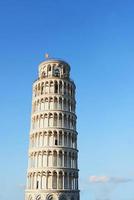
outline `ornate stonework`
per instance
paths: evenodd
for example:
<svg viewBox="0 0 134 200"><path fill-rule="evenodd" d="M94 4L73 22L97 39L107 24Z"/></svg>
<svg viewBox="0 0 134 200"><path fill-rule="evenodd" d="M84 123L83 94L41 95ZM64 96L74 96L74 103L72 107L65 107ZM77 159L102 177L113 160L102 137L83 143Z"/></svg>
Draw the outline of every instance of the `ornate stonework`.
<svg viewBox="0 0 134 200"><path fill-rule="evenodd" d="M29 150L29 155L27 175L27 184L25 194L25 200L79 200L78 178L77 155L78 157L77 142L76 119L75 110L76 101L75 100L75 86L74 82L70 78L70 66L65 62L61 60L52 59L48 59L39 65L39 77L33 84L32 110L31 119L30 139Z"/></svg>

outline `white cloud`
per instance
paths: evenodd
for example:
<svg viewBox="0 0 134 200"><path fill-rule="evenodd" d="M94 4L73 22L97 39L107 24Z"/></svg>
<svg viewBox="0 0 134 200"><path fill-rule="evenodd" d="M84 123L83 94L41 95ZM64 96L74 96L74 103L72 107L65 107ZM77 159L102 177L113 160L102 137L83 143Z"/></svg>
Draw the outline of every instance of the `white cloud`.
<svg viewBox="0 0 134 200"><path fill-rule="evenodd" d="M90 183L113 183L117 184L121 183L125 183L133 181L134 180L130 178L118 177L103 176L90 176L89 179Z"/></svg>
<svg viewBox="0 0 134 200"><path fill-rule="evenodd" d="M109 182L109 177L105 176L90 176L89 179L90 182L93 183L102 183Z"/></svg>

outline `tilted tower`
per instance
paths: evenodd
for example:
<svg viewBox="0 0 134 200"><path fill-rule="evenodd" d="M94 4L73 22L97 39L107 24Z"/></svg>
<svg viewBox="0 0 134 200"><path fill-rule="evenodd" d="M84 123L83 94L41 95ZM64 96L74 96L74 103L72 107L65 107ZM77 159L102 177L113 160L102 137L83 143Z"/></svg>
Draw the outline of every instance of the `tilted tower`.
<svg viewBox="0 0 134 200"><path fill-rule="evenodd" d="M77 141L76 120L75 107L76 103L75 98L75 86L74 82L70 78L70 68L69 64L64 61L57 59L51 59L47 58L46 60L42 62L39 66L39 75L37 80L33 84L32 110L31 117L31 126L30 133L28 169L27 172L27 184L25 192L25 200L79 200L78 175L77 156L78 158Z"/></svg>

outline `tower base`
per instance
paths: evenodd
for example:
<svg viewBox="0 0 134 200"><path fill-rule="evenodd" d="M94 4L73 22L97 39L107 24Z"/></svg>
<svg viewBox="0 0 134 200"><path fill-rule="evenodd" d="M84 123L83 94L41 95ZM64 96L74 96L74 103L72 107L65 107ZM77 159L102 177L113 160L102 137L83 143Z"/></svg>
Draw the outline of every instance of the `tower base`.
<svg viewBox="0 0 134 200"><path fill-rule="evenodd" d="M41 190L26 190L25 193L25 200L78 200L80 199L79 194L79 190L71 190L73 191L67 190L46 190L48 191L44 190L45 191Z"/></svg>

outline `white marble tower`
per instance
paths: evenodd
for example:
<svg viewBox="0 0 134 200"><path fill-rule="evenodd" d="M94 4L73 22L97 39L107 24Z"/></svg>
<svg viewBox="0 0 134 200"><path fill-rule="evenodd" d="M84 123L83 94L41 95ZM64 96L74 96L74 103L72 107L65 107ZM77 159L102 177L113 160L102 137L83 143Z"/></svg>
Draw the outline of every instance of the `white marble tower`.
<svg viewBox="0 0 134 200"><path fill-rule="evenodd" d="M29 155L27 175L27 184L25 192L25 200L79 200L78 177L78 172L77 159L78 155L77 144L76 118L75 111L75 107L76 103L75 98L75 86L74 82L70 78L70 68L69 64L64 61L57 59L51 59L47 58L46 60L39 64L39 69L38 78L33 84L32 110L31 119L30 139L29 148Z"/></svg>

